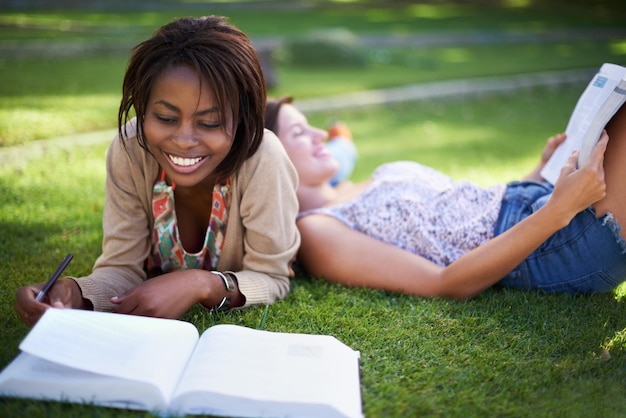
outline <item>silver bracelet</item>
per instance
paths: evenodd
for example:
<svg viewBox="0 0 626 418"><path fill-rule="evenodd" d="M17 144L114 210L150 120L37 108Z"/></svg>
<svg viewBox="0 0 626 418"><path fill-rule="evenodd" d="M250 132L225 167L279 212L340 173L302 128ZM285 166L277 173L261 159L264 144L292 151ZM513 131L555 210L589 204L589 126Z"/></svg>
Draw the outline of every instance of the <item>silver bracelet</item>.
<svg viewBox="0 0 626 418"><path fill-rule="evenodd" d="M219 271L210 271L210 273L214 274L220 277L224 283L227 291L230 292L236 290L235 281L232 276L234 276L231 271L225 274ZM212 311L226 311L230 309L231 299L226 295L219 304L215 307L210 310Z"/></svg>

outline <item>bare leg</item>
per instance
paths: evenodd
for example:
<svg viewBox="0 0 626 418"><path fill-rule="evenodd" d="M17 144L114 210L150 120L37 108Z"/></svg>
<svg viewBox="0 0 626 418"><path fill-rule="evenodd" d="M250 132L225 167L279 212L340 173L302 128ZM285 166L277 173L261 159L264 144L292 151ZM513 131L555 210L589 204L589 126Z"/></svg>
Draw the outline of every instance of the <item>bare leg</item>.
<svg viewBox="0 0 626 418"><path fill-rule="evenodd" d="M605 177L607 189L607 193L605 198L594 205L597 215L601 216L609 212L613 214L620 226L622 226L621 235L626 240L626 103L611 120L606 129L609 136L609 140L605 154L604 161Z"/></svg>

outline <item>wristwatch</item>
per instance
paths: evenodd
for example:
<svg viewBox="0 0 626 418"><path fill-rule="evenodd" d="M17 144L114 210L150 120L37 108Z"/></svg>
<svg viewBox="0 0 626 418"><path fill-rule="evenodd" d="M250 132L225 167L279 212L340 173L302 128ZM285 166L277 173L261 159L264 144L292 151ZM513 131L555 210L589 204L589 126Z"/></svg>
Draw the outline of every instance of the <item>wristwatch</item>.
<svg viewBox="0 0 626 418"><path fill-rule="evenodd" d="M219 271L210 271L210 273L214 274L220 277L224 283L226 288L227 292L232 292L236 290L235 281L236 277L233 272L228 271L223 273ZM228 311L230 308L231 300L229 296L225 296L219 304L215 307L210 310L214 311Z"/></svg>

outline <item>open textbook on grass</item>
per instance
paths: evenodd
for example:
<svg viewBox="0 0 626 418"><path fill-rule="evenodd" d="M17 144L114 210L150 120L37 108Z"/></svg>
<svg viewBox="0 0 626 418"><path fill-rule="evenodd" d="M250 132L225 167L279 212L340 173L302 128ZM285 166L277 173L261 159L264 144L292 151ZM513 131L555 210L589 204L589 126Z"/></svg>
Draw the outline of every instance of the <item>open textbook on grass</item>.
<svg viewBox="0 0 626 418"><path fill-rule="evenodd" d="M565 142L559 146L543 169L541 174L545 179L554 184L559 176L561 169L575 148L579 150L578 166L580 167L589 157L603 130L612 117L626 101L626 68L616 64L604 63L592 79L580 97L569 120L566 130L567 138Z"/></svg>
<svg viewBox="0 0 626 418"><path fill-rule="evenodd" d="M53 308L48 310L20 344L21 353L0 373L0 394L4 396L94 404L112 407L145 410L164 415L202 414L237 417L362 417L359 366L359 354L332 336L270 332L233 325L215 325L200 335L194 325L182 321L78 310Z"/></svg>

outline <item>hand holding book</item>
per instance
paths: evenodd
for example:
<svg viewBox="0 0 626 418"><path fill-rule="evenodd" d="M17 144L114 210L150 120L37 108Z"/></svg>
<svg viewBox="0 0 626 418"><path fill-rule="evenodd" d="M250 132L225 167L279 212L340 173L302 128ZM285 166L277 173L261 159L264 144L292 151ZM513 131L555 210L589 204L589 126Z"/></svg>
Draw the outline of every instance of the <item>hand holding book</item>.
<svg viewBox="0 0 626 418"><path fill-rule="evenodd" d="M580 97L571 115L565 132L567 137L565 141L554 153L541 172L541 177L554 184L559 175L561 168L574 150L579 150L578 167L582 166L589 157L603 130L610 120L626 101L626 68L615 64L605 63L594 76Z"/></svg>

